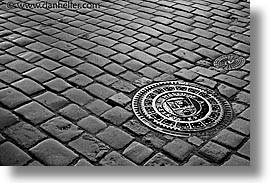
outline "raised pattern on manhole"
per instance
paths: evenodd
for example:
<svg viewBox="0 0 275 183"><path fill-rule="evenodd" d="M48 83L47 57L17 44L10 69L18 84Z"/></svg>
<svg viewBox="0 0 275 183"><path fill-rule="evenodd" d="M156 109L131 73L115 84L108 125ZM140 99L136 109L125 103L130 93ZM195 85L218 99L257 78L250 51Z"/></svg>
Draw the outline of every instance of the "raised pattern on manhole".
<svg viewBox="0 0 275 183"><path fill-rule="evenodd" d="M195 132L205 130L213 127L223 120L229 120L232 116L232 110L230 104L218 94L211 90L198 85L181 81L169 81L165 82L161 82L152 84L145 87L138 91L133 98L132 104L133 110L138 119L148 126L160 132L177 136L186 136L186 132Z"/></svg>
<svg viewBox="0 0 275 183"><path fill-rule="evenodd" d="M237 69L241 67L245 64L246 61L245 58L242 57L237 55L231 54L227 55L224 55L217 58L214 62L214 66L217 68L225 70L230 70Z"/></svg>

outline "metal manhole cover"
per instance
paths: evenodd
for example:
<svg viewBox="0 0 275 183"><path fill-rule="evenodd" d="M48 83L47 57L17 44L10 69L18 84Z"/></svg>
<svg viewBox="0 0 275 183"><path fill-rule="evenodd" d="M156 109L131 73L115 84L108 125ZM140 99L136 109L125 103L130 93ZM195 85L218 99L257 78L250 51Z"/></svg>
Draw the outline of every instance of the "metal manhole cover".
<svg viewBox="0 0 275 183"><path fill-rule="evenodd" d="M138 119L148 126L158 131L168 134L178 136L186 136L186 132L195 132L208 129L216 125L223 120L230 119L232 115L232 111L229 103L219 95L213 91L206 88L203 88L195 84L183 82L184 81L170 81L166 82L161 82L152 84L145 87L138 91L134 97L132 103L133 110Z"/></svg>
<svg viewBox="0 0 275 183"><path fill-rule="evenodd" d="M218 58L214 61L214 65L217 69L218 68L225 70L230 70L237 69L241 67L246 63L245 58L242 57L237 55L231 54L229 55L224 55Z"/></svg>

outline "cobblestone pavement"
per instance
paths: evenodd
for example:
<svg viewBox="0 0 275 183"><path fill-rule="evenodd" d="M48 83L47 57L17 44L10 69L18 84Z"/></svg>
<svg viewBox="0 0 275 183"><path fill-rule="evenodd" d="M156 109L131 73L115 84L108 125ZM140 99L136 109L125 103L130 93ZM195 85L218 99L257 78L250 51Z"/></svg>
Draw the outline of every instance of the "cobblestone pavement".
<svg viewBox="0 0 275 183"><path fill-rule="evenodd" d="M187 166L216 166L249 165L250 157L250 126L249 118L250 72L249 43L250 27L249 2L236 0L102 0L98 9L67 10L63 9L21 9L6 10L5 5L6 0L1 4L0 20L0 165L20 165L37 166L44 165L99 166L111 165L168 166L172 165ZM135 118L131 108L131 99L140 88L153 82L180 79L199 84L217 91L231 103L234 113L234 120L225 126L186 137L180 138L162 134L148 128ZM241 55L247 59L246 64L238 70L220 72L213 67L213 60L219 56L231 53ZM91 0L83 0L82 2L96 2Z"/></svg>

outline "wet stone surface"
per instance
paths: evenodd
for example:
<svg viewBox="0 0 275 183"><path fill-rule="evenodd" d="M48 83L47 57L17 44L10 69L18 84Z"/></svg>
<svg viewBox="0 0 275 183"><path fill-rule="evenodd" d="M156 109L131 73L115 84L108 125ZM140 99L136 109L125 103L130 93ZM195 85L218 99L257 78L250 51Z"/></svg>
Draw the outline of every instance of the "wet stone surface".
<svg viewBox="0 0 275 183"><path fill-rule="evenodd" d="M132 1L98 0L101 8L87 9L15 9L9 10L5 8L0 11L0 165L47 166L232 166L248 166L250 162L250 48L250 25L249 2L243 1L153 0ZM170 86L159 84L166 81L188 83L188 85L174 84Z"/></svg>

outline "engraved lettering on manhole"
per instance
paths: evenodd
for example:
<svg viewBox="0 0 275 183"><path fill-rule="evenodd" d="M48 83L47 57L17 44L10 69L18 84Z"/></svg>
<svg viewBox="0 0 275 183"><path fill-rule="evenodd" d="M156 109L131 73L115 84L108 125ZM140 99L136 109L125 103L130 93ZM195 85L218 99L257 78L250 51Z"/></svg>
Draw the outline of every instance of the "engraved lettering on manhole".
<svg viewBox="0 0 275 183"><path fill-rule="evenodd" d="M232 110L229 103L218 94L211 90L194 84L181 81L169 81L167 82L161 82L152 84L145 87L138 91L133 98L132 105L134 112L138 119L148 126L160 132L177 136L186 136L186 133L195 132L205 130L213 127L222 121L225 120L231 119L232 115Z"/></svg>
<svg viewBox="0 0 275 183"><path fill-rule="evenodd" d="M237 69L241 67L246 63L245 58L242 57L237 55L231 54L229 55L224 55L218 58L214 61L214 66L217 68L224 70L230 70Z"/></svg>

